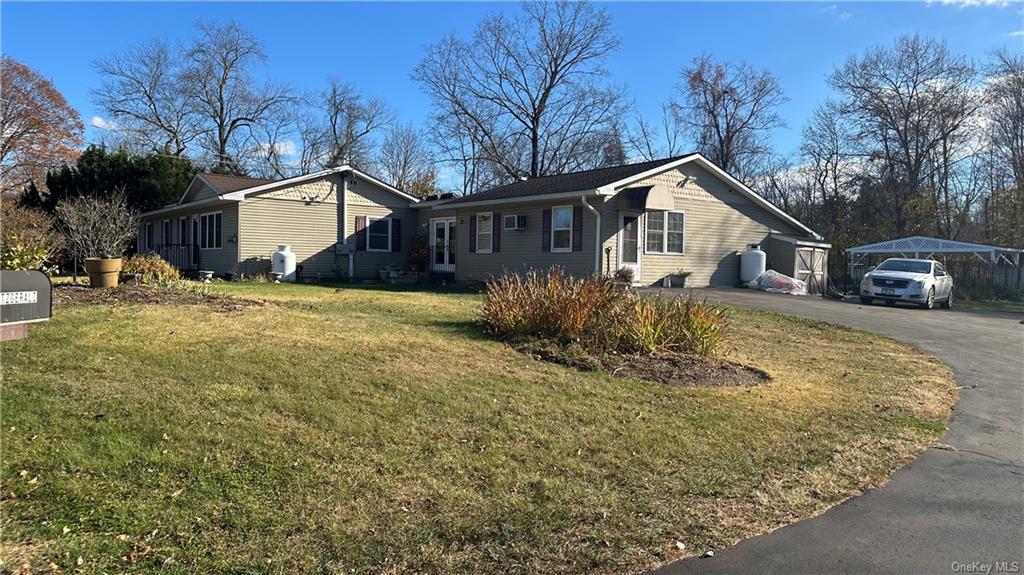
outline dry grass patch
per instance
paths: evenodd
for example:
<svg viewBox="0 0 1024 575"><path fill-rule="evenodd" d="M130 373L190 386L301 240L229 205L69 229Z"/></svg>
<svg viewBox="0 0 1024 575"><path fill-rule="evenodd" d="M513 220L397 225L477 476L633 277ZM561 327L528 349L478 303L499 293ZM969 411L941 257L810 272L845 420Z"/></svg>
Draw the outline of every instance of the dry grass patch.
<svg viewBox="0 0 1024 575"><path fill-rule="evenodd" d="M741 310L733 311L735 350L728 359L767 371L773 381L749 388L692 389L621 379L535 361L484 337L474 322L481 300L470 294L260 284L230 284L214 288L237 297L277 302L238 313L212 315L201 307L156 305L58 306L52 322L34 327L29 340L3 344L2 523L5 545L38 570L95 572L634 573L677 557L676 540L695 554L815 513L885 478L942 432L954 396L948 371L929 357L896 342L804 320Z"/></svg>

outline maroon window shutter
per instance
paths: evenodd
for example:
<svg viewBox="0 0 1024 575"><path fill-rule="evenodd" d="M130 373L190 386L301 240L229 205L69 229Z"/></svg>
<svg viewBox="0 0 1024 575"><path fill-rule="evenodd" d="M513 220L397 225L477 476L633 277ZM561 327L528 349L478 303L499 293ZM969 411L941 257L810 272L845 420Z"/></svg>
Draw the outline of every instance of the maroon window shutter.
<svg viewBox="0 0 1024 575"><path fill-rule="evenodd" d="M542 213L542 252L551 252L552 213L551 209L545 209Z"/></svg>
<svg viewBox="0 0 1024 575"><path fill-rule="evenodd" d="M496 253L500 252L501 232L502 226L501 213L493 213L492 222L492 252Z"/></svg>
<svg viewBox="0 0 1024 575"><path fill-rule="evenodd" d="M583 206L574 206L573 211L572 247L572 252L582 251L583 247L583 232L582 228L583 222Z"/></svg>
<svg viewBox="0 0 1024 575"><path fill-rule="evenodd" d="M401 252L401 220L398 218L391 218L391 252Z"/></svg>
<svg viewBox="0 0 1024 575"><path fill-rule="evenodd" d="M476 253L477 233L477 219L476 214L471 214L469 217L469 253Z"/></svg>
<svg viewBox="0 0 1024 575"><path fill-rule="evenodd" d="M356 247L356 251L366 251L366 244L367 239L365 230L366 226L366 216L356 216L355 221Z"/></svg>

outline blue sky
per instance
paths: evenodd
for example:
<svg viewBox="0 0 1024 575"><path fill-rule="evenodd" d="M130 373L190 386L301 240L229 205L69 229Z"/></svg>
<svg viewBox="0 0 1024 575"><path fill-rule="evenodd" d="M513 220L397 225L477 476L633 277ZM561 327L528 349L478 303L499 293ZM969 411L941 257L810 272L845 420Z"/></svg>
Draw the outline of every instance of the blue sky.
<svg viewBox="0 0 1024 575"><path fill-rule="evenodd" d="M236 20L264 41L269 59L261 73L304 90L318 90L330 74L352 82L362 93L384 98L402 121L422 125L430 113L430 102L410 75L427 45L451 31L466 38L484 15L496 11L516 12L519 4L505 3L84 3L21 3L4 1L0 7L2 51L50 77L87 123L103 112L93 106L88 92L100 81L90 63L155 35L185 41L197 20L219 21ZM1024 47L1024 5L1000 0L941 0L933 2L757 2L651 3L621 2L605 4L622 45L607 64L613 83L623 86L640 112L655 120L660 103L673 96L681 67L703 51L723 60L743 60L776 73L791 101L780 111L790 126L773 134L774 147L783 153L793 152L799 144L800 130L814 107L829 94L824 77L839 63L873 45L890 42L900 34L918 32L947 40L952 50L979 61L995 46Z"/></svg>

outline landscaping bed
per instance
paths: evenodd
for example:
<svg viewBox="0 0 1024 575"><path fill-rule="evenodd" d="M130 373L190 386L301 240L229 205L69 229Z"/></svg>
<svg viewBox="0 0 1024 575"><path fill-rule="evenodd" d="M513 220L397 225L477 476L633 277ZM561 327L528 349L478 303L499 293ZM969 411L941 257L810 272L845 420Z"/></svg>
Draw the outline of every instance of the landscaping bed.
<svg viewBox="0 0 1024 575"><path fill-rule="evenodd" d="M510 344L514 349L535 359L567 366L586 371L602 371L613 377L659 382L666 385L685 387L749 387L769 381L771 377L763 371L733 362L691 354L678 353L648 354L591 354L577 345L563 345L551 340L536 339Z"/></svg>
<svg viewBox="0 0 1024 575"><path fill-rule="evenodd" d="M117 287L92 289L88 286L69 284L58 284L53 286L53 300L55 305L134 305L138 304L203 306L217 312L229 312L238 311L253 307L265 305L262 301L229 297L196 287L191 289L173 286L154 286L132 283L123 283Z"/></svg>

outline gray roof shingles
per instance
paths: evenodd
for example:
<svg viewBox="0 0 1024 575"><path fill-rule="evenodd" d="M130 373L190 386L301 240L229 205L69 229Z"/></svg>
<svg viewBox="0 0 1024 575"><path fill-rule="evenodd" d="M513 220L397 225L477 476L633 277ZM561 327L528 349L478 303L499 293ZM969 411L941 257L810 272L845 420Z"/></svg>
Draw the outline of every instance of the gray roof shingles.
<svg viewBox="0 0 1024 575"><path fill-rule="evenodd" d="M201 176L222 195L250 188L275 182L280 180L254 178L210 173L202 173Z"/></svg>
<svg viewBox="0 0 1024 575"><path fill-rule="evenodd" d="M563 174L538 177L507 184L445 202L444 205L454 205L479 201L500 200L551 194L591 190L641 173L694 154L689 154L657 160L588 170Z"/></svg>

